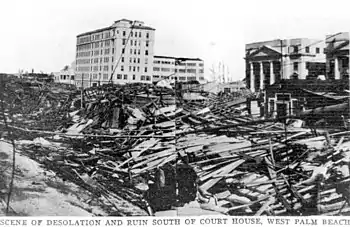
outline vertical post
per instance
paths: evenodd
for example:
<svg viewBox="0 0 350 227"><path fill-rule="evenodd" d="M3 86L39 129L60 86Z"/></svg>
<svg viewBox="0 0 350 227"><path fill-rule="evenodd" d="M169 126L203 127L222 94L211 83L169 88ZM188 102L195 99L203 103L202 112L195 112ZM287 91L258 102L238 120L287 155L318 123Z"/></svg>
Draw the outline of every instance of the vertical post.
<svg viewBox="0 0 350 227"><path fill-rule="evenodd" d="M263 63L261 60L260 65L260 89L263 90L264 88L264 74L263 67Z"/></svg>
<svg viewBox="0 0 350 227"><path fill-rule="evenodd" d="M83 84L83 78L84 74L82 72L81 77L81 109L83 109L83 89L84 91Z"/></svg>
<svg viewBox="0 0 350 227"><path fill-rule="evenodd" d="M250 88L253 93L255 92L255 80L254 69L254 65L251 61L250 66Z"/></svg>
<svg viewBox="0 0 350 227"><path fill-rule="evenodd" d="M280 40L281 50L281 64L280 69L281 67L280 71L281 69L281 78L279 79L283 79L283 42L284 41Z"/></svg>
<svg viewBox="0 0 350 227"><path fill-rule="evenodd" d="M270 61L270 85L274 84L275 82L275 77L274 70L273 61Z"/></svg>
<svg viewBox="0 0 350 227"><path fill-rule="evenodd" d="M335 57L334 62L334 75L336 80L339 80L340 79L339 64L338 59L339 58Z"/></svg>

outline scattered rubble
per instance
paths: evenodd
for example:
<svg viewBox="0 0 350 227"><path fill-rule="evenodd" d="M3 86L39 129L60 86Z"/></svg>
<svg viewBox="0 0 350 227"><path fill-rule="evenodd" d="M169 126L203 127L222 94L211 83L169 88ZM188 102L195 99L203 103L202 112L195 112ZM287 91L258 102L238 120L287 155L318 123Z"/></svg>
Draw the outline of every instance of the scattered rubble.
<svg viewBox="0 0 350 227"><path fill-rule="evenodd" d="M219 96L204 92L199 95L206 98L189 100L168 87L140 84L108 85L84 90L82 98L80 91L71 90L65 95L54 97L50 91L44 95L45 100L52 100L49 106L33 97L32 103L15 110L18 116L13 116L9 125L19 136L28 140L18 140L17 145L20 152L39 162L59 176L78 185L92 193L92 198L102 198L111 215L143 215L164 210L170 210L175 206L187 206L222 214L236 215L345 215L349 213L349 192L350 134L345 129L323 130L316 131L302 127L300 120L287 125L285 119L254 119L246 113L246 97ZM133 213L121 210L115 204L119 197L133 205ZM44 120L29 118L33 115L42 117L46 115L52 117L50 126L37 125ZM29 111L33 103L45 105ZM34 94L35 98L44 92L42 86L40 92ZM310 110L301 116L310 115ZM6 131L2 123L1 128L2 132Z"/></svg>

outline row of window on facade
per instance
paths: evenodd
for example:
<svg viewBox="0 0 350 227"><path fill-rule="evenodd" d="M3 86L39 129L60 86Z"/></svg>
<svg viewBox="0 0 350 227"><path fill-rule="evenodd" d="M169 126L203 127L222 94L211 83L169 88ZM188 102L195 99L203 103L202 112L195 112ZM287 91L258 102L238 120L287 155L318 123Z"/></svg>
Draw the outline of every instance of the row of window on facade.
<svg viewBox="0 0 350 227"><path fill-rule="evenodd" d="M109 62L111 58L111 62L114 63L114 56L110 57L112 58L109 57L89 59L77 59L76 62L77 65L86 64L92 64L92 63L96 64L104 62L105 63L109 63ZM134 58L130 57L129 59L129 63L136 63L140 64L140 58ZM125 61L125 57L121 57L121 63L124 63ZM144 58L144 63L147 64L148 64L148 58Z"/></svg>
<svg viewBox="0 0 350 227"><path fill-rule="evenodd" d="M161 79L168 79L177 80L186 81L187 78L188 81L192 81L196 80L196 77L192 76L187 77L183 76L178 76L180 77L175 76L171 76L169 79L169 76L159 75L154 75L152 76L154 80ZM203 78L204 80L204 77L200 77L200 79Z"/></svg>
<svg viewBox="0 0 350 227"><path fill-rule="evenodd" d="M103 39L107 39L111 37L111 36L114 37L115 35L115 31L118 35L120 32L119 30L112 29L114 30L109 30L106 32L101 33L97 34L87 35L89 36L80 37L78 40L78 44L94 41ZM131 31L130 33L130 37L138 38L142 38L142 32L140 31ZM125 30L121 32L123 37L127 37L127 33ZM148 39L150 38L149 32L146 32L145 34L145 38Z"/></svg>
<svg viewBox="0 0 350 227"><path fill-rule="evenodd" d="M299 46L291 46L291 49L289 49L289 53L299 53L299 50L301 50L305 48L300 47L302 48L300 48ZM305 54L306 53L312 53L310 46L306 46L305 49ZM315 53L318 54L320 53L320 48L318 47L315 48Z"/></svg>
<svg viewBox="0 0 350 227"><path fill-rule="evenodd" d="M117 74L115 77L116 79L121 80L128 80L128 75L126 74ZM99 80L102 78L99 78L98 74L95 74L91 75L90 73L90 79L89 79L84 76L86 79L91 80ZM146 75L141 75L140 78L140 80L146 81L150 81L151 79L151 77ZM107 74L103 74L102 80L104 80L105 81L110 79L109 75ZM132 80L136 80L136 76L137 77L135 74L131 76Z"/></svg>
<svg viewBox="0 0 350 227"><path fill-rule="evenodd" d="M73 80L74 80L74 75L60 75L60 80L70 80L68 79Z"/></svg>
<svg viewBox="0 0 350 227"><path fill-rule="evenodd" d="M82 57L90 57L90 51L85 51L87 52L77 52L76 56L77 58ZM100 50L91 51L91 56L96 56L103 55L103 51L102 49ZM130 55L141 55L141 50L139 49L130 49ZM111 49L104 49L104 55L109 55L111 53L110 50ZM145 55L149 56L149 51L147 50L144 51ZM122 54L125 54L125 48L122 49ZM114 48L112 48L112 54L114 54Z"/></svg>
<svg viewBox="0 0 350 227"><path fill-rule="evenodd" d="M92 49L92 47L97 48L109 47L111 42L113 44L110 46L114 46L114 40L105 40L107 41L95 42L94 44L92 43L80 45L77 46L77 52L88 50ZM141 41L135 40L129 40L130 46L141 46ZM123 39L122 41L122 45L126 45L127 41L127 39ZM149 47L149 42L147 39L145 42L145 47Z"/></svg>
<svg viewBox="0 0 350 227"><path fill-rule="evenodd" d="M117 77L115 77L119 80L123 79L124 80L128 80L128 76L127 74L121 75L123 74L117 74ZM141 75L140 78L140 80L145 81L150 81L151 79L151 77L146 75ZM132 75L132 80L136 80L136 75Z"/></svg>
<svg viewBox="0 0 350 227"><path fill-rule="evenodd" d="M197 73L197 70L195 69L179 69L169 68L165 68L153 67L153 71L157 71L168 72L172 71L171 72L188 73ZM204 73L204 70L203 69L199 69L198 73Z"/></svg>
<svg viewBox="0 0 350 227"><path fill-rule="evenodd" d="M164 61L156 60L152 63L157 64L170 64L175 65L175 62L168 61ZM194 63L187 63L187 64L183 62L181 62L178 64L176 65L185 66L195 66L198 64ZM198 65L199 67L203 67L204 65L203 63L199 63Z"/></svg>

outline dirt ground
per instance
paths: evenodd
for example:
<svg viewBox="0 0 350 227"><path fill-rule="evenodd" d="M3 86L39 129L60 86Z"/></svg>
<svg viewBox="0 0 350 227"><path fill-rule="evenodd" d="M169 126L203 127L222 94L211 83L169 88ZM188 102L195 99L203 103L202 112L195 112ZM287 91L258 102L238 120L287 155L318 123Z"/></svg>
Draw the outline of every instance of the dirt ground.
<svg viewBox="0 0 350 227"><path fill-rule="evenodd" d="M17 153L16 156L16 168L14 185L10 202L11 212L9 215L32 216L88 216L107 215L101 207L92 205L87 203L90 198L90 196L76 185L63 180L55 176L55 173L44 169L36 162L27 157ZM0 141L0 166L1 170L0 181L0 191L1 201L0 205L1 211L1 215L5 215L8 188L11 176L12 168L12 145L5 141Z"/></svg>

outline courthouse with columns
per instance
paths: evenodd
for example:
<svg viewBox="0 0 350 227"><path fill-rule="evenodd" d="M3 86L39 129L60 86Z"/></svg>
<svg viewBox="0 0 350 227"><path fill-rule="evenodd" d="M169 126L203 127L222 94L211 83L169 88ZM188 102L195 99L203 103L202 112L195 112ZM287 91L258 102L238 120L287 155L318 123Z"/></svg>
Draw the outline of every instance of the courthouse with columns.
<svg viewBox="0 0 350 227"><path fill-rule="evenodd" d="M341 88L344 91L343 85L349 85L349 33L340 33L328 35L323 39L318 40L305 38L276 40L252 43L246 45L246 54L245 58L246 66L246 83L248 88L253 92L258 92L260 98L256 100L251 100L249 104L252 110L260 109L260 116L272 116L282 117L288 115L297 115L300 111L320 105L325 105L325 99L330 103L339 101L341 96ZM317 105L316 99L322 99ZM337 97L332 97L335 93ZM334 88L335 83L338 87Z"/></svg>
<svg viewBox="0 0 350 227"><path fill-rule="evenodd" d="M254 92L265 89L266 85L271 85L283 79L306 79L306 76L312 74L309 65L312 63L321 63L325 64L326 60L326 57L324 53L325 44L323 40L315 40L303 38L298 39L292 39L276 40L246 44L246 78L247 86Z"/></svg>

